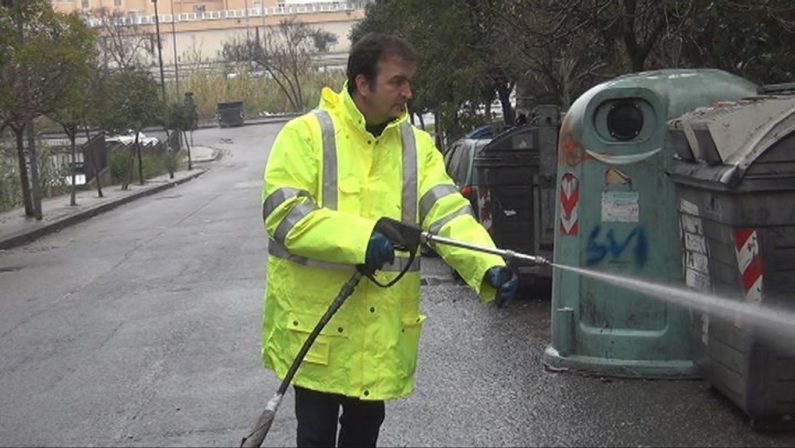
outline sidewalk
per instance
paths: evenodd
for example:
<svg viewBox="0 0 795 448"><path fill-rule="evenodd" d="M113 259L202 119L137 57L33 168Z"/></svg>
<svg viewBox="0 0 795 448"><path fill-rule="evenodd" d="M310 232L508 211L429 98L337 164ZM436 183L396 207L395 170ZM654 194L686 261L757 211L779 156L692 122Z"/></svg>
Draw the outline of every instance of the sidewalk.
<svg viewBox="0 0 795 448"><path fill-rule="evenodd" d="M191 148L192 159L194 166L192 170L175 171L173 180L167 174L150 179L142 186L135 181L131 183L126 191L121 190L119 185L103 187L103 198L98 197L96 189L78 191L76 195L77 206L70 206L70 194L42 200L43 219L39 221L25 216L24 208L19 208L0 214L0 250L22 245L42 236L72 225L131 201L173 187L202 175L207 170L194 164L215 161L219 153L218 150L208 147L196 146Z"/></svg>

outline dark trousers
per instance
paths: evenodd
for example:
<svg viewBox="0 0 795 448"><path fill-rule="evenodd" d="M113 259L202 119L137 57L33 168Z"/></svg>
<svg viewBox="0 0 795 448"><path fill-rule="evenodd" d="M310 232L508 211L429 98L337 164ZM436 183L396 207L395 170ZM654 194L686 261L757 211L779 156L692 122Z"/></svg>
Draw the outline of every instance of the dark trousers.
<svg viewBox="0 0 795 448"><path fill-rule="evenodd" d="M383 401L365 401L340 395L319 392L295 386L295 413L297 420L297 444L298 448L309 447L375 447L381 425L385 416L385 407ZM337 421L338 417L340 425L339 436L337 440ZM338 415L342 406L342 416Z"/></svg>

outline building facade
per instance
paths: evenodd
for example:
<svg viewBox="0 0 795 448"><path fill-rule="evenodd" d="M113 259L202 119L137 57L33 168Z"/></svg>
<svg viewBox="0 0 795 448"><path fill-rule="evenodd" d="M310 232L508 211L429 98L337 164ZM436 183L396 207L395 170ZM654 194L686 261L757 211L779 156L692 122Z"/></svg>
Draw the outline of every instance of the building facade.
<svg viewBox="0 0 795 448"><path fill-rule="evenodd" d="M163 48L162 58L167 68L179 63L195 60L211 62L223 62L221 54L224 42L236 36L252 36L278 24L287 18L292 18L333 34L337 37L337 43L332 45L326 54L318 55L320 64L340 65L345 57L350 47L347 37L352 27L364 17L364 6L372 0L156 0ZM103 9L121 14L121 25L135 25L143 33L155 33L155 5L152 0L50 0L55 10L66 13L77 12L86 13L86 20L90 26L101 26L102 20L90 13Z"/></svg>
<svg viewBox="0 0 795 448"><path fill-rule="evenodd" d="M214 11L241 10L250 10L254 13L262 9L284 7L309 4L335 4L346 3L335 0L157 0L158 13L162 15L209 12ZM135 15L153 15L155 6L152 0L51 0L54 9L67 13L75 11L89 12L98 9L107 9Z"/></svg>

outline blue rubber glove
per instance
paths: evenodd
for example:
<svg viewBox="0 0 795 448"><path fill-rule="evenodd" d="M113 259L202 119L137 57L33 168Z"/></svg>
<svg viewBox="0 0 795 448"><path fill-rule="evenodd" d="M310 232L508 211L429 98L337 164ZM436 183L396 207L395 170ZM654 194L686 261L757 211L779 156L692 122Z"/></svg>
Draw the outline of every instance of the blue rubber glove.
<svg viewBox="0 0 795 448"><path fill-rule="evenodd" d="M382 268L384 264L390 263L390 264L394 262L395 255L393 243L384 235L379 232L373 232L369 240L366 251L365 262L365 269L372 274L376 270Z"/></svg>
<svg viewBox="0 0 795 448"><path fill-rule="evenodd" d="M486 279L491 286L497 289L496 303L499 308L507 306L513 299L518 291L519 283L518 276L514 275L512 271L506 267L492 267L486 273Z"/></svg>

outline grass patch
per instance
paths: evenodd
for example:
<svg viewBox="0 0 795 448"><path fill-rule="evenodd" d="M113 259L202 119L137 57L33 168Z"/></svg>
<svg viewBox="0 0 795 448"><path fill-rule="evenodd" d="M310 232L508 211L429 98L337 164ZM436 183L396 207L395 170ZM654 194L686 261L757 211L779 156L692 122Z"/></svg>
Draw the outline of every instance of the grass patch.
<svg viewBox="0 0 795 448"><path fill-rule="evenodd" d="M219 102L243 101L247 118L256 117L265 112L276 113L303 112L292 110L287 97L273 79L266 77L252 77L248 71L240 71L232 79L221 73L203 72L189 72L180 78L180 93L193 92L200 120L214 119ZM326 86L337 90L341 89L346 78L344 72L338 70L326 72L314 72L301 79L301 86L304 97L304 112L317 106L321 89ZM170 90L169 97L175 98L175 83L169 83L166 87Z"/></svg>

